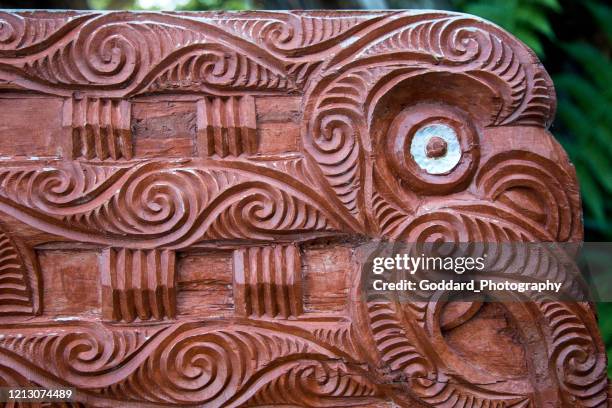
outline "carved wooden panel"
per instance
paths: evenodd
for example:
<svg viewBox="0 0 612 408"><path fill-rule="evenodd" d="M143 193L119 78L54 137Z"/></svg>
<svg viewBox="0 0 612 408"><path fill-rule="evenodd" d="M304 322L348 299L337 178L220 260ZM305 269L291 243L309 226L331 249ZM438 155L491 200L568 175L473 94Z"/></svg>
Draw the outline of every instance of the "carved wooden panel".
<svg viewBox="0 0 612 408"><path fill-rule="evenodd" d="M198 406L427 407L603 407L607 400L606 358L592 307L585 303L539 302L478 305L467 314L448 312L444 303L363 302L355 237L416 242L443 240L462 242L542 241L577 242L582 239L581 207L575 173L562 149L547 130L556 109L553 83L533 53L501 28L470 16L434 11L363 12L111 13L25 11L0 15L0 385L78 388L75 406L146 406L190 404Z"/></svg>

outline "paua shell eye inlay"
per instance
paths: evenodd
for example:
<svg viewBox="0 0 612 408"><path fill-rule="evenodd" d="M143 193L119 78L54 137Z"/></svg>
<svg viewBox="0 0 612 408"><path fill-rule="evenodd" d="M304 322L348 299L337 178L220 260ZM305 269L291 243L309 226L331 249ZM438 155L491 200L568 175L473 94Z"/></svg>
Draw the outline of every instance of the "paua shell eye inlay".
<svg viewBox="0 0 612 408"><path fill-rule="evenodd" d="M457 134L453 128L444 124L431 124L422 127L416 131L412 139L410 150L413 159L418 166L429 174L443 174L449 172L459 163L462 153Z"/></svg>
<svg viewBox="0 0 612 408"><path fill-rule="evenodd" d="M478 165L480 152L479 135L479 124L467 113L455 106L442 103L423 103L405 107L395 115L389 126L385 130L383 141L380 145L379 171L388 171L389 176L401 179L401 187L411 191L431 195L441 195L466 189Z"/></svg>

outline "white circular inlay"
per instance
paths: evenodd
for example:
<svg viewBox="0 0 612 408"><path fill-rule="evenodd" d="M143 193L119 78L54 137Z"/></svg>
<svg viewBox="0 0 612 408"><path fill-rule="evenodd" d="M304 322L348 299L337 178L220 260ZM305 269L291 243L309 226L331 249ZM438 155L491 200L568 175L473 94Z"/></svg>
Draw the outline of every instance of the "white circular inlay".
<svg viewBox="0 0 612 408"><path fill-rule="evenodd" d="M460 144L455 130L450 126L443 124L431 124L420 128L414 135L411 142L410 152L414 160L418 166L430 174L441 174L446 173L453 169L460 161L462 153ZM435 137L442 139L446 142L446 152L439 157L428 157L427 152L427 146L430 140Z"/></svg>

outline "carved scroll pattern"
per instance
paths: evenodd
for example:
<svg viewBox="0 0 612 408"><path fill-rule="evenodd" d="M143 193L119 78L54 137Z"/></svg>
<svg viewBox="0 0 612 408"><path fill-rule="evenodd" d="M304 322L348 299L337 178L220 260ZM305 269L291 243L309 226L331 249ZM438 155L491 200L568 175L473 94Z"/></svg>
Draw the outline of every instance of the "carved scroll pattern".
<svg viewBox="0 0 612 408"><path fill-rule="evenodd" d="M378 13L342 13L332 17L314 13L178 14L91 13L58 17L3 13L0 40L0 88L30 90L71 97L75 89L91 100L120 101L143 94L178 93L205 95L198 103L200 143L208 147L198 159L114 161L132 156L91 144L81 156L110 160L3 164L0 168L0 211L34 228L68 240L122 248L123 254L142 255L186 248L202 242L269 242L276 247L237 249L264 268L281 274L254 281L292 287L299 273L297 240L348 233L418 242L439 240L485 242L526 241L575 241L581 238L580 206L576 183L567 163L511 147L491 155L487 130L511 126L537 127L543 136L556 108L551 81L532 53L502 30L478 19L446 13L382 12ZM85 391L92 402L202 403L212 406L291 404L305 406L352 406L390 399L401 405L533 407L545 397L529 380L507 384L504 377L488 383L448 350L440 331L441 302L402 305L395 299L353 304L342 322L319 321L315 330L294 321L303 311L295 294L288 305L265 306L227 321L168 322L135 328L89 323L10 328L0 341L0 383L51 386L65 380ZM553 402L559 406L600 407L606 398L605 356L591 309L541 299L524 311L512 309L510 313L529 313L525 324L542 325L538 343L551 364L530 375L553 380ZM303 95L302 156L270 160L244 157L256 151L251 141L256 125L252 97L273 94ZM409 142L391 123L421 123L423 104L440 122L457 124L463 148L461 165L438 177L431 177L398 159L396 146ZM422 99L398 100L397 95L432 77L452 80L488 103L461 105L455 94L435 88ZM141 305L134 314L110 315L114 320L174 316L173 307L150 309ZM245 135L245 144L231 148L214 134L231 130ZM216 103L234 126L205 117L208 105ZM359 296L359 276L353 277L352 290ZM247 116L236 118L235 105L241 110ZM119 131L129 129L123 117ZM14 245L4 244L12 257Z"/></svg>
<svg viewBox="0 0 612 408"><path fill-rule="evenodd" d="M238 406L250 400L264 405L266 401L304 406L320 405L320 399L331 405L342 405L346 396L362 402L374 401L381 393L358 368L342 363L334 352L315 342L278 329L273 330L250 324L229 326L191 323L180 323L174 325L148 330L113 329L97 324L78 324L69 328L55 327L34 329L30 333L14 335L7 333L0 342L2 351L0 357L2 365L11 366L15 354L24 356L30 361L40 361L45 373L38 381L42 386L51 384L59 378L66 380L103 401L115 398L163 403L196 403L214 406ZM160 367L164 378L157 377L151 366ZM6 383L8 377L0 376Z"/></svg>
<svg viewBox="0 0 612 408"><path fill-rule="evenodd" d="M258 174L258 166L249 165L238 168L219 162L201 162L196 160L177 163L161 161L149 161L121 166L105 166L76 162L14 167L4 167L0 172L0 198L6 211L22 221L35 223L39 228L73 240L135 248L184 247L203 239L255 239L265 241L303 233L338 231L337 223L326 200L312 190L298 190L299 182L283 172L270 170L266 181L254 180L248 175ZM33 216L26 208L36 210ZM131 239L124 239L127 233Z"/></svg>

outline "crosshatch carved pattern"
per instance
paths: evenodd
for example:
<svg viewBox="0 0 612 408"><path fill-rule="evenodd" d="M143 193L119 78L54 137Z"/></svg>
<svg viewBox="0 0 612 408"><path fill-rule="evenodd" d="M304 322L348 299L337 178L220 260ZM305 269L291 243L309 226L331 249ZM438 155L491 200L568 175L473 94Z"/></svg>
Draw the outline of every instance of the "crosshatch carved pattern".
<svg viewBox="0 0 612 408"><path fill-rule="evenodd" d="M75 386L79 392L75 405L96 406L183 404L210 406L392 407L603 407L607 400L606 358L591 304L540 301L470 307L470 319L442 302L402 304L395 300L363 302L354 238L473 242L542 241L575 242L583 239L580 200L573 166L547 129L555 113L553 83L533 53L501 28L470 16L435 11L361 12L114 13L32 11L0 14L0 327L0 384L14 386ZM406 154L416 130L431 123L452 127L461 153L459 163L445 174L428 174Z"/></svg>

